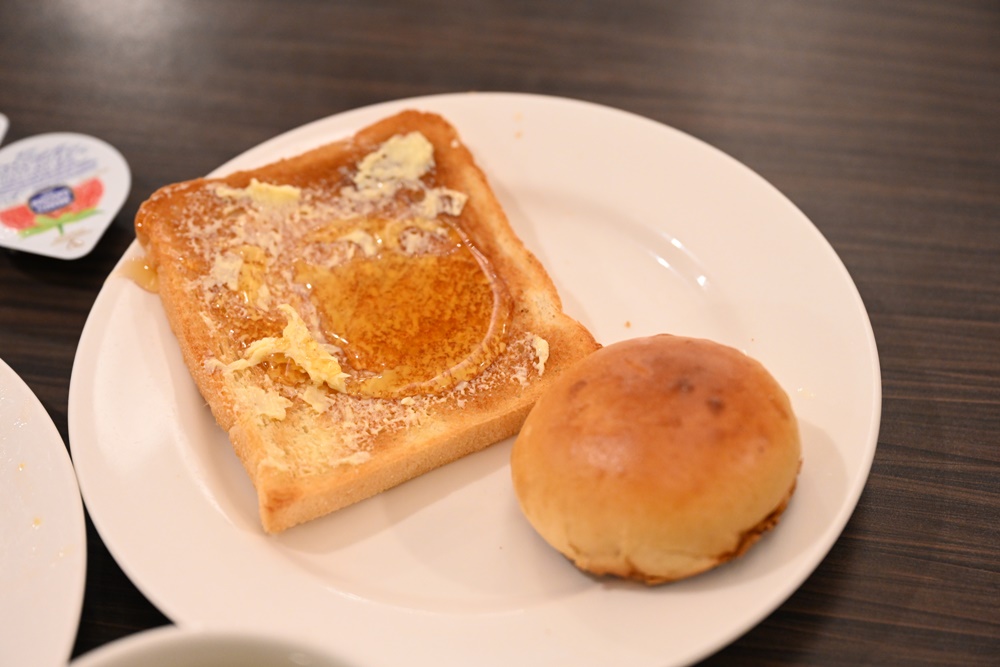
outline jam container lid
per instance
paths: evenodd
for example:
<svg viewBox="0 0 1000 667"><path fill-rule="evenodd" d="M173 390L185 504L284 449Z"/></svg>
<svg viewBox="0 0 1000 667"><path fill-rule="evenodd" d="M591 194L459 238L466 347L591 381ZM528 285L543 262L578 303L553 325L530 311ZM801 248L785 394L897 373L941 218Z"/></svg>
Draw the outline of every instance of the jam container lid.
<svg viewBox="0 0 1000 667"><path fill-rule="evenodd" d="M66 260L82 257L92 250L125 202L131 188L131 175L127 162L115 148L100 139L78 133L48 133L25 138L0 149L0 246Z"/></svg>

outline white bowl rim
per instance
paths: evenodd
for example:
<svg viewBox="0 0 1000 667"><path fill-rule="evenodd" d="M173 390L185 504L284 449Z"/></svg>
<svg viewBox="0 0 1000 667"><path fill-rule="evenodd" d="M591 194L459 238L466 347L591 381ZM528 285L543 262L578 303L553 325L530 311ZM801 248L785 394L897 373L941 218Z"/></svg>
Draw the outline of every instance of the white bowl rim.
<svg viewBox="0 0 1000 667"><path fill-rule="evenodd" d="M185 627L170 624L135 633L95 648L79 656L70 663L69 667L101 667L118 665L120 660L142 658L175 646L180 650L184 647L200 646L209 647L255 647L294 651L310 658L300 664L321 667L345 664L325 650L296 639L257 631L230 629Z"/></svg>

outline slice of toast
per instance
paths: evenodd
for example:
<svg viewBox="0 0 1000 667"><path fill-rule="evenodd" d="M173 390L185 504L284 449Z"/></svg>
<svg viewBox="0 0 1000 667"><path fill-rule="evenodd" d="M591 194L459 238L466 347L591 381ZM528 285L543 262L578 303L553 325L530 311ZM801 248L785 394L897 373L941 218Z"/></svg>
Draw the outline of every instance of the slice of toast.
<svg viewBox="0 0 1000 667"><path fill-rule="evenodd" d="M557 374L600 346L586 329L563 312L556 288L540 263L516 236L483 174L449 122L434 114L406 111L365 128L352 137L270 165L218 179L199 179L163 187L142 204L135 222L137 236L158 276L158 292L190 373L256 486L263 529L272 534L357 502L516 433L538 396Z"/></svg>

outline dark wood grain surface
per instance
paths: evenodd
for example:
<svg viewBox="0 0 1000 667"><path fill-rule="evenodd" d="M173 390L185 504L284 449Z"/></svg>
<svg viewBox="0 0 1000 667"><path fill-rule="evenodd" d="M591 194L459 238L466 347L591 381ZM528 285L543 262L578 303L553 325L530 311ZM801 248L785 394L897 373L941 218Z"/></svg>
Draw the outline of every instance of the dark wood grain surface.
<svg viewBox="0 0 1000 667"><path fill-rule="evenodd" d="M853 277L871 317L882 366L883 412L878 448L868 485L846 530L818 569L785 604L741 638L706 661L709 665L1000 665L1000 116L1000 4L994 0L686 2L541 1L425 2L182 0L6 0L0 4L0 109L12 122L6 142L44 132L73 131L98 136L120 149L132 167L133 189L119 216L91 255L69 263L0 249L0 355L35 391L66 439L70 370L83 324L104 279L133 238L132 219L140 202L161 185L203 174L251 146L300 124L372 102L438 92L498 90L569 96L626 109L678 128L721 148L765 177L799 206L833 245ZM135 589L88 523L88 571L83 609L74 655L168 620Z"/></svg>

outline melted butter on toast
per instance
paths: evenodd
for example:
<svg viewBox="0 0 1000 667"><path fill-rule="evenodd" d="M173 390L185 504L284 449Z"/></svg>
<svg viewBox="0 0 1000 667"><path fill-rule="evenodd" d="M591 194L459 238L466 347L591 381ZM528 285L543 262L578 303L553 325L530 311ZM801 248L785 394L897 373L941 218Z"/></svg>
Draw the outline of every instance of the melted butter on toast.
<svg viewBox="0 0 1000 667"><path fill-rule="evenodd" d="M238 201L247 200L263 209L278 209L298 205L302 191L298 187L287 185L279 185L261 182L254 177L246 188L235 188L222 184L215 186L215 194L220 197Z"/></svg>
<svg viewBox="0 0 1000 667"><path fill-rule="evenodd" d="M243 357L222 367L236 373L261 364L272 379L320 413L328 404L318 387L361 397L391 399L440 394L480 376L506 348L505 335L513 307L511 297L486 258L451 219L460 215L468 195L433 183L433 146L419 131L394 136L360 159L332 202L294 186L253 180L243 189L214 183L208 192L227 201L223 212L230 222L228 248L217 252L202 286L235 327L229 333L242 341ZM279 336L274 330L283 319L286 323ZM262 234L260 229L274 227L276 234ZM544 370L544 361L539 353L538 373Z"/></svg>
<svg viewBox="0 0 1000 667"><path fill-rule="evenodd" d="M228 365L225 370L232 372L245 369L258 364L275 355L279 355L292 361L308 375L310 381L316 386L324 384L337 391L344 392L347 374L342 372L341 367L337 359L320 345L309 331L304 322L293 307L287 304L283 304L277 308L287 316L287 324L282 332L281 336L262 338L252 343L247 349L243 358Z"/></svg>

